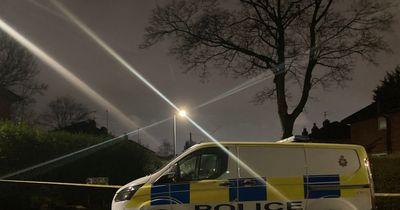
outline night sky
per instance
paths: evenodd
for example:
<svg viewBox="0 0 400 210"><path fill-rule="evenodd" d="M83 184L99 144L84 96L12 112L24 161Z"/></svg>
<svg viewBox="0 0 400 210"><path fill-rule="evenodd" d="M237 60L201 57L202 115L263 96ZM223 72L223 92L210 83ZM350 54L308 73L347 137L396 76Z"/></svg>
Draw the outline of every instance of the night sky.
<svg viewBox="0 0 400 210"><path fill-rule="evenodd" d="M172 116L175 112L171 107L106 53L47 0L1 0L0 17L70 70L140 126L145 126ZM168 55L168 42L164 42L148 49L142 50L137 47L143 40L144 29L148 23L148 19L157 2L153 0L140 1L122 0L118 1L100 0L69 0L60 2L80 19L164 94L180 107L189 109L227 91L244 82L244 79L232 79L220 74L217 69L205 84L195 74L182 74L184 69L174 57ZM344 88L333 85L325 91L321 88L312 90L310 99L303 114L296 120L295 133L299 134L304 127L311 128L314 121L320 126L324 119L324 111L330 121L339 121L372 102L372 91L387 72L393 70L399 63L400 33L398 20L393 26L393 32L386 35L389 44L393 49L393 54L380 54L377 59L380 65L375 66L360 60L355 67L352 81L347 82ZM191 117L218 139L238 141L270 141L278 139L281 135L280 125L276 110L275 100L262 105L254 105L250 103L253 95L267 84L272 84L272 78L262 83L190 113ZM95 110L95 119L101 125L105 127L107 106L94 100L54 71L42 61L38 61L38 68L42 71L37 79L48 84L49 88L43 96L38 96L35 110L39 114L45 112L48 102L59 96L71 96ZM178 147L182 147L191 130L195 141L203 141L204 137L200 132L183 120L178 120ZM146 131L158 142L172 139L172 119ZM124 123L110 110L109 130L116 135L136 129L136 127ZM142 136L141 142L155 149L158 145Z"/></svg>

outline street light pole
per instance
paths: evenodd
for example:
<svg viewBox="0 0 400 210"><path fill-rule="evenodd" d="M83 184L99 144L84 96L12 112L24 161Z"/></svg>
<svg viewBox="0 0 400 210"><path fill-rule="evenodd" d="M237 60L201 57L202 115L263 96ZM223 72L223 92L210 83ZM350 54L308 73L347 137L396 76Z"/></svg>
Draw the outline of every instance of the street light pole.
<svg viewBox="0 0 400 210"><path fill-rule="evenodd" d="M106 110L106 123L107 133L109 130L109 113L107 109Z"/></svg>
<svg viewBox="0 0 400 210"><path fill-rule="evenodd" d="M192 134L190 130L189 135L189 145L192 146L192 141L193 143L192 138Z"/></svg>
<svg viewBox="0 0 400 210"><path fill-rule="evenodd" d="M173 145L174 153L174 157L176 157L176 151L177 135L177 123L176 114L174 114L173 119Z"/></svg>
<svg viewBox="0 0 400 210"><path fill-rule="evenodd" d="M187 114L185 110L181 109L180 111L179 109L179 112L174 114L173 117L173 139L174 153L174 157L176 157L177 153L177 114L179 114L179 116L183 118L187 117Z"/></svg>
<svg viewBox="0 0 400 210"><path fill-rule="evenodd" d="M140 137L140 133L138 132L140 132L140 128L138 128L137 131L137 140L139 145L141 145Z"/></svg>

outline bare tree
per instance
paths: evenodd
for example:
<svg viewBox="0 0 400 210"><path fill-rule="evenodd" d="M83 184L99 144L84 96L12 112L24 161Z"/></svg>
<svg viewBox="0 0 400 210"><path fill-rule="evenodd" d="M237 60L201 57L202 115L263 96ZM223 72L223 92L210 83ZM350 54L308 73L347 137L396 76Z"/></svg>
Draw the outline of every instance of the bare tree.
<svg viewBox="0 0 400 210"><path fill-rule="evenodd" d="M33 95L39 93L48 88L46 84L37 82L35 78L39 73L33 55L24 48L5 33L0 31L0 86L9 89L13 91L23 99L14 106L14 115L18 118L24 118L28 112L27 107L31 104L35 102Z"/></svg>
<svg viewBox="0 0 400 210"><path fill-rule="evenodd" d="M274 83L257 93L254 99L255 103L262 103L266 100L272 98L276 99L284 138L292 135L294 123L306 105L311 89L318 85L328 85L332 83L342 84L346 81L351 79L351 73L355 59L360 57L371 63L375 63L375 54L380 51L390 51L384 40L381 32L389 30L393 19L390 9L392 4L383 0L354 0L344 1L322 0L250 0L230 1L231 5L226 5L228 1L216 0L171 0L153 10L149 25L146 29L145 39L140 47L147 48L167 38L171 40L170 53L176 56L187 67L186 71L195 71L203 78L209 75L210 65L221 67L222 71L234 77L242 77L249 78L266 73L272 74ZM297 95L300 97L289 100L289 95Z"/></svg>
<svg viewBox="0 0 400 210"><path fill-rule="evenodd" d="M59 129L63 128L74 123L90 119L92 111L91 111L85 106L75 101L75 99L68 97L58 97L57 99L49 103L49 113L44 116L45 121L56 128Z"/></svg>
<svg viewBox="0 0 400 210"><path fill-rule="evenodd" d="M159 155L163 157L167 157L172 155L173 153L173 148L171 143L166 138L159 147L158 150L158 155Z"/></svg>

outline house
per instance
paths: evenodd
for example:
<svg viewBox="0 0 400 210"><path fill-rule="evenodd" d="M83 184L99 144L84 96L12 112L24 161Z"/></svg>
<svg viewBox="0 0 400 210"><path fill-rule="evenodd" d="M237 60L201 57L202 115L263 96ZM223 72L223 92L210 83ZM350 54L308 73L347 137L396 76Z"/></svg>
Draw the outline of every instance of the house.
<svg viewBox="0 0 400 210"><path fill-rule="evenodd" d="M0 119L10 119L11 117L11 108L12 104L22 99L22 98L6 88L0 86Z"/></svg>
<svg viewBox="0 0 400 210"><path fill-rule="evenodd" d="M383 154L396 153L400 152L400 108L383 111L380 111L378 104L374 102L342 120L342 122L351 126L351 143L363 145L366 149L368 153L375 154Z"/></svg>
<svg viewBox="0 0 400 210"><path fill-rule="evenodd" d="M107 128L103 127L99 128L98 129L96 121L92 119L87 120L73 123L72 124L57 130L61 130L66 131L72 133L82 133L96 135L106 135L109 133L108 132Z"/></svg>

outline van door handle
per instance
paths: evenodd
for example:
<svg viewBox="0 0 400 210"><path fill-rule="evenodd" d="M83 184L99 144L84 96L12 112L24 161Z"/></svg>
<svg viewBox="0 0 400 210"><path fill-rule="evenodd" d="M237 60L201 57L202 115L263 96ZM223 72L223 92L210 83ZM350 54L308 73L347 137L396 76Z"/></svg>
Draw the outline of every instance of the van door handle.
<svg viewBox="0 0 400 210"><path fill-rule="evenodd" d="M220 186L230 186L230 182L228 180L227 182L223 182L218 185Z"/></svg>
<svg viewBox="0 0 400 210"><path fill-rule="evenodd" d="M252 179L245 179L247 180L243 180L242 185L245 186L253 186L257 184L256 180Z"/></svg>

